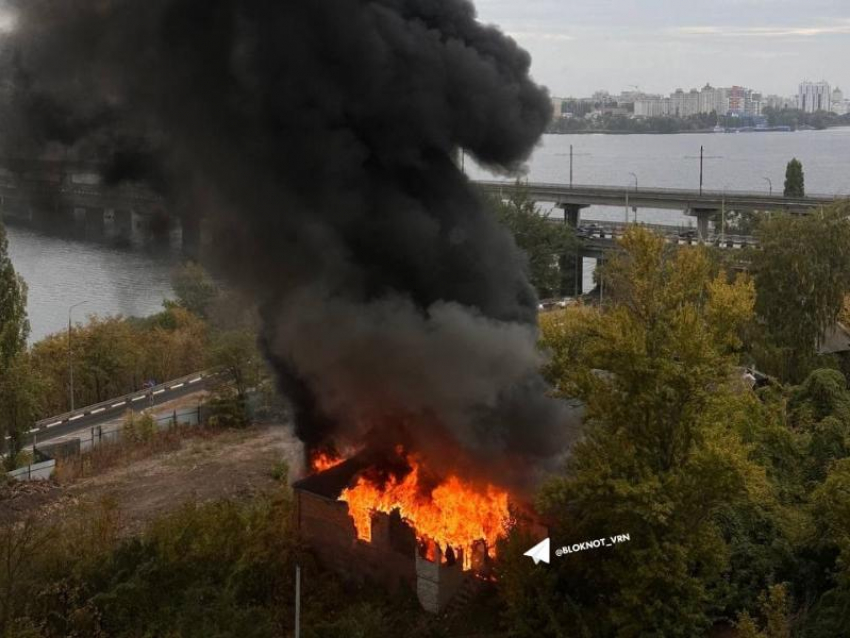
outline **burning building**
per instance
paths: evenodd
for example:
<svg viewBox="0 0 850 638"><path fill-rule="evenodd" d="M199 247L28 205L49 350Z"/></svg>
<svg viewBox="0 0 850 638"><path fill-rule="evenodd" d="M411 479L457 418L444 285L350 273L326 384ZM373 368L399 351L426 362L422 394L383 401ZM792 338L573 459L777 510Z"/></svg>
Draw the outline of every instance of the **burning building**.
<svg viewBox="0 0 850 638"><path fill-rule="evenodd" d="M294 484L298 529L325 565L350 577L379 582L390 588L406 586L415 591L424 609L436 613L446 606L458 590L472 581L490 577L498 539L504 535L511 520L508 492L490 485L475 485L456 476L439 479L433 477L414 455L399 449L388 455L367 450L339 463L330 464L324 456L313 464L321 470Z"/></svg>
<svg viewBox="0 0 850 638"><path fill-rule="evenodd" d="M489 558L505 501L496 483L517 492L534 485L536 473L561 456L576 432L580 414L554 399L539 370L545 359L537 344L537 302L525 256L455 160L461 147L481 165L501 174L518 174L552 116L549 95L529 77L530 56L497 28L480 23L469 0L64 0L6 0L14 24L5 40L11 83L10 130L34 147L63 147L80 158L95 152L103 167L104 186L143 181L162 195L173 215L204 222L214 236L210 264L255 303L260 323L259 342L291 406L297 434L311 451L326 445L372 450L404 445L406 470L375 479L353 460L298 484L302 529L308 540L322 539L351 558L395 578L439 583L427 606L438 609L456 574ZM476 488L444 508L394 511L410 491L450 497L462 485ZM470 533L462 524L478 523L478 497L497 510ZM380 546L385 560L370 563L363 557Z"/></svg>

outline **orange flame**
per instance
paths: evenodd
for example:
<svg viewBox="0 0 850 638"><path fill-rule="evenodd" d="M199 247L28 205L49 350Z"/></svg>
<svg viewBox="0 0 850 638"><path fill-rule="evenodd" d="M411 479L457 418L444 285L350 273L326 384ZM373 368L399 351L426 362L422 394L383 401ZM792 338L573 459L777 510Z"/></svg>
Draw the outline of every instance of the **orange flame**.
<svg viewBox="0 0 850 638"><path fill-rule="evenodd" d="M342 463L344 459L330 452L324 451L320 451L313 454L310 463L313 472L317 473L325 471Z"/></svg>
<svg viewBox="0 0 850 638"><path fill-rule="evenodd" d="M401 516L414 529L418 539L430 539L442 547L451 547L462 550L465 570L471 566L473 543L483 540L491 557L495 555L495 545L498 538L504 536L510 516L507 492L489 485L482 491L454 476L449 476L428 494L422 492L420 480L420 464L410 456L407 461L413 470L400 481L392 477L383 487L361 477L353 488L346 489L340 496L340 500L347 502L359 539L371 541L371 517L373 512L390 513L397 508Z"/></svg>

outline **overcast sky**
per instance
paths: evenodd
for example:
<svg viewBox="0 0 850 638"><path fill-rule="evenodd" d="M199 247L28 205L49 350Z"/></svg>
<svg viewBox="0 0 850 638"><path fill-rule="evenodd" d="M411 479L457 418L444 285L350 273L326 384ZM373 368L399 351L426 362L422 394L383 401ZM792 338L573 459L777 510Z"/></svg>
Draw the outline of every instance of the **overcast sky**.
<svg viewBox="0 0 850 638"><path fill-rule="evenodd" d="M850 0L614 0L475 0L481 21L499 25L533 55L533 76L559 97L584 96L603 88L615 93L638 86L646 92L668 93L676 88L701 88L707 81L716 86L743 85L769 94L794 95L801 79L826 80L850 94Z"/></svg>

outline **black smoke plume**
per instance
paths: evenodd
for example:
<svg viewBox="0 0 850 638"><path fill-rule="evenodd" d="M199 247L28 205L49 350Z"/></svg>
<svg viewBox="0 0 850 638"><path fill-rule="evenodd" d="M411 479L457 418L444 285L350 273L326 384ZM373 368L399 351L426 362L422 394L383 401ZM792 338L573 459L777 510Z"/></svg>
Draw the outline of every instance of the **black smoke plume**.
<svg viewBox="0 0 850 638"><path fill-rule="evenodd" d="M523 467L561 451L577 417L551 398L537 371L542 359L536 345L536 299L520 252L455 164L457 150L463 147L481 163L501 171L515 171L534 148L552 112L548 95L529 78L530 56L497 29L477 22L473 5L465 0L12 0L15 26L7 38L16 113L22 118L19 133L38 144L57 143L109 154L105 175L111 181L146 181L161 190L177 213L212 220L227 232L216 237L214 248L225 273L255 298L263 320L262 345L296 411L300 436L312 445L332 440L356 444L369 431L390 440L401 436L434 459L449 460L453 452L481 468Z"/></svg>

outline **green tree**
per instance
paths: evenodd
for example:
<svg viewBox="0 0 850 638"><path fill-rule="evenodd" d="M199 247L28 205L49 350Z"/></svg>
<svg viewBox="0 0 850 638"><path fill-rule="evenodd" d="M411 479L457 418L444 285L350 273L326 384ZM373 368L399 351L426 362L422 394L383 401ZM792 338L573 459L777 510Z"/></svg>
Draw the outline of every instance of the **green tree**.
<svg viewBox="0 0 850 638"><path fill-rule="evenodd" d="M710 609L721 604L719 594L731 553L724 537L722 514L730 508L764 496L768 491L763 471L749 459L740 431L748 422L746 405L755 398L736 390L732 373L744 325L751 319L754 301L753 285L742 276L731 280L717 270L705 249L678 249L644 229L631 229L621 241L622 252L613 257L603 272L610 301L604 308L575 307L542 319L544 345L553 356L546 373L562 394L580 398L586 405L586 425L563 474L549 482L538 500L541 508L554 522L552 537L573 542L628 532L632 541L600 555L581 554L556 562L557 582L546 607L558 614L580 614L574 623L595 628L593 635L625 637L651 635L688 637L702 634L710 622Z"/></svg>
<svg viewBox="0 0 850 638"><path fill-rule="evenodd" d="M27 338L29 334L29 324L26 311L27 299L27 287L22 277L16 273L8 253L8 242L4 227L0 223L0 370L6 368L10 363L25 347Z"/></svg>
<svg viewBox="0 0 850 638"><path fill-rule="evenodd" d="M759 364L768 371L790 381L799 382L816 366L815 352L826 331L834 325L843 308L845 295L850 289L850 206L840 204L807 216L775 215L759 225L758 233L760 248L754 253L752 264L757 293L756 308L760 323L753 337L754 353Z"/></svg>
<svg viewBox="0 0 850 638"><path fill-rule="evenodd" d="M32 393L25 349L30 326L26 315L27 287L21 276L16 273L8 253L8 242L4 227L0 223L0 436L9 437L10 459L19 451L21 434L32 427L36 400Z"/></svg>
<svg viewBox="0 0 850 638"><path fill-rule="evenodd" d="M263 379L264 365L257 346L256 335L253 331L243 330L221 331L213 336L207 359L207 365L219 371L211 405L213 412L213 420L217 425L232 426L240 426L248 423L248 393L259 385Z"/></svg>
<svg viewBox="0 0 850 638"><path fill-rule="evenodd" d="M784 186L784 197L805 197L805 192L804 175L802 163L794 157L788 164L786 170L786 176Z"/></svg>
<svg viewBox="0 0 850 638"><path fill-rule="evenodd" d="M177 304L202 318L206 318L212 304L219 294L219 288L202 266L195 261L188 261L172 273L171 281L177 300Z"/></svg>
<svg viewBox="0 0 850 638"><path fill-rule="evenodd" d="M527 256L529 274L532 282L541 298L549 298L559 295L562 277L559 258L575 246L575 236L573 231L568 225L553 223L549 216L538 211L534 202L530 201L521 185L516 184L508 201L497 200L494 202L499 220L511 231L517 244Z"/></svg>
<svg viewBox="0 0 850 638"><path fill-rule="evenodd" d="M23 445L23 435L30 430L41 412L44 392L44 385L37 373L32 367L30 355L26 352L20 352L0 374L0 420L2 420L4 436L9 437L5 447L7 454L5 461L7 470L15 469L16 458Z"/></svg>

